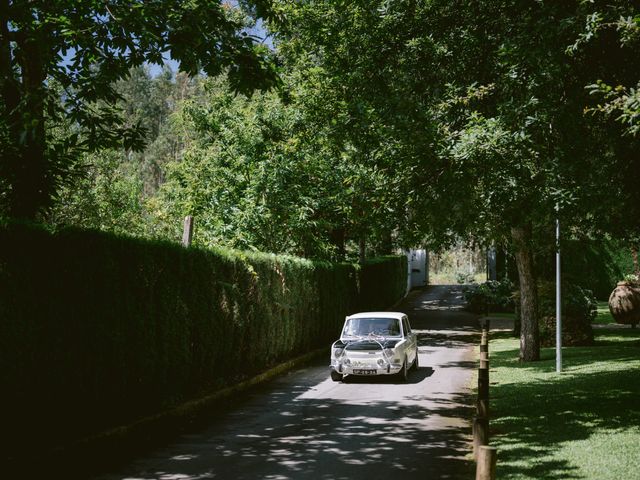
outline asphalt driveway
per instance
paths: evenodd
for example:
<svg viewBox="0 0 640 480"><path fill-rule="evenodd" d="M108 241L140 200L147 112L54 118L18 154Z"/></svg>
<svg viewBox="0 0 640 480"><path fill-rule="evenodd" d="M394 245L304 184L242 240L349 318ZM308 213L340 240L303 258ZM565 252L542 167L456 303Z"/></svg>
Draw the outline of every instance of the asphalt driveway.
<svg viewBox="0 0 640 480"><path fill-rule="evenodd" d="M472 462L466 457L470 450L470 420L473 414L471 388L473 384L478 330L476 317L462 310L460 286L432 286L422 291L413 291L397 309L408 313L413 328L419 335L420 369L411 373L407 384L388 378L357 378L344 383L332 382L328 377L328 358L288 374L252 393L213 421L161 448L117 470L97 477L101 480L147 479L168 480L231 479L325 479L329 480L376 479L437 479L472 478Z"/></svg>

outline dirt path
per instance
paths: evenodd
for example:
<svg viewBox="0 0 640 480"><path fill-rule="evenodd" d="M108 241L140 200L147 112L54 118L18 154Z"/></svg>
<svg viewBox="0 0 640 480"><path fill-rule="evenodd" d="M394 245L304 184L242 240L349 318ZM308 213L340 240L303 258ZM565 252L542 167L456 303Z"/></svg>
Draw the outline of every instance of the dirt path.
<svg viewBox="0 0 640 480"><path fill-rule="evenodd" d="M97 477L102 480L130 480L269 479L273 480L302 479L350 480L357 479L436 479L471 478L471 463L465 457L469 451L472 396L469 388L474 373L477 324L475 317L461 310L461 293L459 287L435 286L421 292L413 292L398 309L409 314L412 325L420 337L420 369L412 373L407 384L384 378L358 378L346 383L336 383L328 380L328 358L310 366L290 373L249 396L230 412L197 432L182 436L173 443L133 462L119 471Z"/></svg>

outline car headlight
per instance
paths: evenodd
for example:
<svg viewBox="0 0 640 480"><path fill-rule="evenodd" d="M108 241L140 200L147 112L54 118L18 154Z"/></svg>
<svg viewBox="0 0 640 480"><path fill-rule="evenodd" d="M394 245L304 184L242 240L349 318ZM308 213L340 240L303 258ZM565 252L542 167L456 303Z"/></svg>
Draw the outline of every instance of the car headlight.
<svg viewBox="0 0 640 480"><path fill-rule="evenodd" d="M392 348L385 348L384 351L385 357L391 359L394 357L395 353L394 349Z"/></svg>
<svg viewBox="0 0 640 480"><path fill-rule="evenodd" d="M333 351L334 357L337 358L341 357L343 353L344 349L342 348L334 348Z"/></svg>

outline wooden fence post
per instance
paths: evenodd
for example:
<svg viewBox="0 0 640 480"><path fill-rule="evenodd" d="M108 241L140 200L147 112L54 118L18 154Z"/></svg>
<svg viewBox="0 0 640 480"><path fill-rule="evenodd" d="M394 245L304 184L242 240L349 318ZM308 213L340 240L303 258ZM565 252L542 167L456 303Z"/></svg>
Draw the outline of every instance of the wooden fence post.
<svg viewBox="0 0 640 480"><path fill-rule="evenodd" d="M480 446L478 450L477 459L476 480L495 480L496 476L497 449L494 447L484 446Z"/></svg>
<svg viewBox="0 0 640 480"><path fill-rule="evenodd" d="M477 463L476 470L476 480L495 480L496 460L496 449L493 447L488 447L489 439L489 352L488 348L489 340L490 319L486 318L481 321L482 332L480 346L480 367L478 370L478 382L477 415L473 420L473 453Z"/></svg>
<svg viewBox="0 0 640 480"><path fill-rule="evenodd" d="M187 215L184 220L183 230L182 245L185 247L190 247L192 242L193 232L193 218L191 215Z"/></svg>
<svg viewBox="0 0 640 480"><path fill-rule="evenodd" d="M489 365L489 361L486 355L481 355L480 360L480 368L483 369L487 369L488 371Z"/></svg>
<svg viewBox="0 0 640 480"><path fill-rule="evenodd" d="M484 352L488 352L489 336L490 321L487 317L481 320L481 335L480 350L481 354Z"/></svg>
<svg viewBox="0 0 640 480"><path fill-rule="evenodd" d="M489 425L487 417L477 416L473 417L473 452L474 458L478 459L480 447L488 444L489 438Z"/></svg>
<svg viewBox="0 0 640 480"><path fill-rule="evenodd" d="M489 418L489 368L478 368L478 392L477 409L478 415L482 417Z"/></svg>

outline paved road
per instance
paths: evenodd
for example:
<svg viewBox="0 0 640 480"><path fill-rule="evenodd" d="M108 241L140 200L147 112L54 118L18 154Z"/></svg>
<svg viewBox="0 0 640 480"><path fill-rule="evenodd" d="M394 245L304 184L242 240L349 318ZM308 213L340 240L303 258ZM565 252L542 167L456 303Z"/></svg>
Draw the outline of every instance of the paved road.
<svg viewBox="0 0 640 480"><path fill-rule="evenodd" d="M335 383L328 379L328 359L286 375L251 395L236 408L199 432L182 436L173 443L127 465L121 471L100 476L100 480L134 480L266 479L273 480L300 479L351 480L356 479L436 479L471 478L471 464L465 457L470 448L469 421L472 415L470 388L472 381L475 353L472 342L477 341L475 316L461 311L459 287L433 286L422 292L413 292L398 309L409 314L412 325L420 337L420 369L411 373L406 385L387 378L358 378L346 383Z"/></svg>

